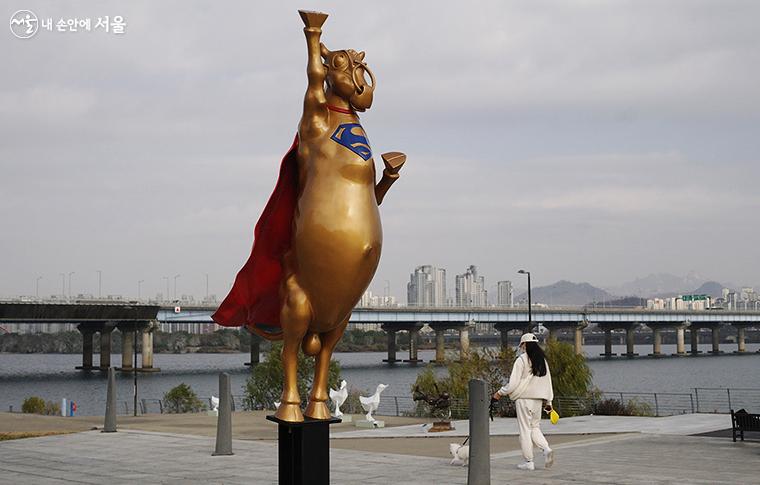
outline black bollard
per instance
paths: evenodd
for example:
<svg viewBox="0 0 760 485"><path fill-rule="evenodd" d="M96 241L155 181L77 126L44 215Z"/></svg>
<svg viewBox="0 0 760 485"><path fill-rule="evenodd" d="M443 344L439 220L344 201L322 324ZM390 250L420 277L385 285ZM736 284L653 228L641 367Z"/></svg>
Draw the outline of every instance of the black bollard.
<svg viewBox="0 0 760 485"><path fill-rule="evenodd" d="M229 373L221 373L219 376L219 403L216 442L215 450L212 456L227 455L233 455L232 448L232 437L231 412L232 408L231 399L231 390Z"/></svg>
<svg viewBox="0 0 760 485"><path fill-rule="evenodd" d="M469 429L470 437L469 442L470 446L467 485L490 485L490 448L489 407L490 399L485 381L473 378L469 383Z"/></svg>
<svg viewBox="0 0 760 485"><path fill-rule="evenodd" d="M108 371L107 398L104 427L102 432L116 432L116 396L115 375L114 368L110 367Z"/></svg>

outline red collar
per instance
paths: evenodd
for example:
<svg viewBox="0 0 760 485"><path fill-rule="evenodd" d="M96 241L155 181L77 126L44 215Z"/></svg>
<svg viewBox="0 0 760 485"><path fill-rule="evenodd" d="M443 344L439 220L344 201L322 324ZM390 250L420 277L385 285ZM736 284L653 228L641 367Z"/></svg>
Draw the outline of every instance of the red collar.
<svg viewBox="0 0 760 485"><path fill-rule="evenodd" d="M340 113L347 114L356 114L354 110L350 109L346 109L334 106L328 104L327 106L328 110Z"/></svg>

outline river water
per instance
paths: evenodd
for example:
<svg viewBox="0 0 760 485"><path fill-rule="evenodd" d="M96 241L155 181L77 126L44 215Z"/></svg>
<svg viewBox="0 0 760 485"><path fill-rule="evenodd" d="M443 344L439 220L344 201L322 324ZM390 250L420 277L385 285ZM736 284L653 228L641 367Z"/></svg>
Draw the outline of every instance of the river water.
<svg viewBox="0 0 760 485"><path fill-rule="evenodd" d="M747 344L747 350L753 354L738 356L729 354L736 348L727 344L721 346L727 355L656 359L647 358L588 361L594 373L594 385L607 392L688 392L695 387L718 388L760 388L760 344ZM84 373L73 368L81 363L81 355L63 354L0 354L0 410L19 410L25 397L36 395L48 400L72 399L77 402L79 414L90 415L104 414L106 377L100 372ZM139 375L139 398L159 399L171 388L183 382L190 385L202 397L218 394L218 374L225 371L232 376L232 394L243 395L242 388L250 371L243 363L249 361L247 354L155 354L154 365L162 369L159 373ZM342 375L352 387L362 390L372 390L381 382L389 385L383 396L409 396L411 386L423 365L398 364L391 366L382 363L385 352L335 353L342 366ZM132 375L117 375L117 391L119 401L131 401L133 392ZM604 347L589 345L584 348L589 356L599 356ZM419 357L427 361L434 357L433 351L419 351ZM663 354L675 353L675 345L662 345ZM637 346L636 351L644 355L652 350L650 346ZM624 346L614 346L613 352L624 352ZM119 354L112 356L112 362L121 362ZM710 345L703 345L700 350L710 350Z"/></svg>

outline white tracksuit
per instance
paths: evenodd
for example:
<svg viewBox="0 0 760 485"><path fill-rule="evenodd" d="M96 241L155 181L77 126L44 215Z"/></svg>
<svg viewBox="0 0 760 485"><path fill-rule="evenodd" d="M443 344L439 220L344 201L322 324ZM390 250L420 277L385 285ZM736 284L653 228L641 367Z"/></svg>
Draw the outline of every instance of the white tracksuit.
<svg viewBox="0 0 760 485"><path fill-rule="evenodd" d="M544 451L550 449L549 445L540 429L541 412L543 401L551 402L554 396L548 364L546 364L547 374L541 377L532 375L529 360L527 354L523 353L515 361L509 382L498 391L502 395L507 395L515 402L519 431L519 437L523 458L527 461L533 461L533 444Z"/></svg>

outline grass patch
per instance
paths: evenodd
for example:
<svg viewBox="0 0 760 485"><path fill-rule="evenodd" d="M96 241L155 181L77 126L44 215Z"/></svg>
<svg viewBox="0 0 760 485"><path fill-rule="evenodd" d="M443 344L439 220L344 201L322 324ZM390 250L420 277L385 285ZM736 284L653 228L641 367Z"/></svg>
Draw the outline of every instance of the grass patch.
<svg viewBox="0 0 760 485"><path fill-rule="evenodd" d="M43 432L0 432L0 441L5 441L19 439L40 437L58 435L65 434L69 434L73 432L69 431L45 431Z"/></svg>

